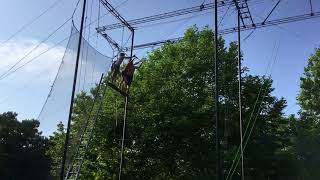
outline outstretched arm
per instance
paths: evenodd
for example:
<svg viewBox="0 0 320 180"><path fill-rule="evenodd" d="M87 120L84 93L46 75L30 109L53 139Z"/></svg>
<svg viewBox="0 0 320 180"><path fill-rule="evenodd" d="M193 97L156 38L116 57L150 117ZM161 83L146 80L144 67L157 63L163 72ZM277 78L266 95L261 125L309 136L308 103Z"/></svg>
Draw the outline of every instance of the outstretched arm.
<svg viewBox="0 0 320 180"><path fill-rule="evenodd" d="M137 69L138 68L142 65L143 61L139 61L135 63L134 62L134 67Z"/></svg>

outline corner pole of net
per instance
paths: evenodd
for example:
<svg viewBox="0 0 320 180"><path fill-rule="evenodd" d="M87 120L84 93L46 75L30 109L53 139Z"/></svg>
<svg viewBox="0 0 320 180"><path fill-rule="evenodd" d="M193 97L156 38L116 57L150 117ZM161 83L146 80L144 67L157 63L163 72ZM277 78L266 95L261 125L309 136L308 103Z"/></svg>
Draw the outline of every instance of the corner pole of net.
<svg viewBox="0 0 320 180"><path fill-rule="evenodd" d="M67 130L65 139L64 146L62 161L60 175L60 180L63 180L66 160L67 155L68 147L70 132L70 128L72 115L73 109L74 100L76 85L78 71L78 67L79 63L82 40L82 36L83 32L85 15L86 7L86 0L84 0L83 3L82 15L81 20L81 24L80 28L78 46L77 51L76 62L74 71L74 75L72 91L71 100L70 106L68 119L67 126Z"/></svg>
<svg viewBox="0 0 320 180"><path fill-rule="evenodd" d="M241 61L241 32L240 21L241 17L240 10L239 8L237 11L237 29L238 47L238 95L239 113L239 123L240 147L241 165L241 180L244 180L244 168L243 141L243 127L242 129L243 123L243 118L242 99L242 73L241 68L242 70Z"/></svg>
<svg viewBox="0 0 320 180"><path fill-rule="evenodd" d="M215 129L216 137L215 141L216 147L216 166L217 180L222 180L223 172L223 170L221 166L221 162L220 143L220 130L219 111L219 94L218 88L219 90L218 75L218 0L215 0L214 5L215 8L214 13L214 59L214 80L215 86L214 84L215 102L215 110L214 108L215 114Z"/></svg>
<svg viewBox="0 0 320 180"><path fill-rule="evenodd" d="M122 140L121 145L120 163L119 171L118 180L121 180L122 176L123 168L124 150L124 144L126 133L126 126L127 112L128 102L129 90L129 86L127 86L126 90L127 88L125 99L124 119L123 122ZM132 34L131 41L131 47L130 56L132 59L133 55L134 37L134 34L135 32L133 28L128 28L130 29Z"/></svg>

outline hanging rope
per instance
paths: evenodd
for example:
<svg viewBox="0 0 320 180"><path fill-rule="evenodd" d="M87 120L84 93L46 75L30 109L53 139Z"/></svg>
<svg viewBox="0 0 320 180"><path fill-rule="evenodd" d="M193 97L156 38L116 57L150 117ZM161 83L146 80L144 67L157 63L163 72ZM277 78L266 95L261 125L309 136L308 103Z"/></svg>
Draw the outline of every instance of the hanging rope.
<svg viewBox="0 0 320 180"><path fill-rule="evenodd" d="M116 97L115 106L115 127L114 136L116 140L116 144L119 145L121 145L121 143L120 139L116 138L116 134L118 125L118 101Z"/></svg>
<svg viewBox="0 0 320 180"><path fill-rule="evenodd" d="M245 151L246 146L251 135L251 133L254 127L254 125L256 121L260 111L261 105L262 107L263 99L264 98L267 88L268 87L264 87L265 85L266 84L262 84L259 90L254 106L249 119L244 133L244 137L246 137L246 135L249 130L248 130L252 120L254 121L253 125L251 126L249 135L248 136L245 141L244 149ZM240 160L239 155L240 151L240 147L238 147L236 154L233 160L233 162L229 170L227 175L226 180L232 179L233 175L234 174ZM269 70L270 70L269 78L270 77L271 77L272 70L273 70L276 59L278 52L278 46L277 51L276 49L276 45L275 43L273 50L273 54L275 50L276 50L276 54L274 58L273 57L273 62L271 61L269 61L268 65L264 74L264 76L267 75ZM255 116L254 116L256 108L258 104L260 96L261 97L262 97L260 105Z"/></svg>
<svg viewBox="0 0 320 180"><path fill-rule="evenodd" d="M125 96L125 101L124 114L123 125L122 134L121 147L120 162L119 173L118 180L121 180L122 174L123 165L124 151L124 144L126 132L126 126L127 112L128 102L129 86L127 86L127 90L126 92L127 96Z"/></svg>
<svg viewBox="0 0 320 180"><path fill-rule="evenodd" d="M254 118L253 123L249 131L249 133L248 137L247 137L244 145L244 149L245 149L248 142L251 136L253 130L255 126L256 121L261 110L263 102L263 100L266 94L268 89L267 88L266 81L265 83L261 85L261 89L263 93L262 94L262 98L259 105L257 112ZM270 68L271 68L270 73L268 77L269 78L271 78L272 71L278 55L279 46L279 44L273 61ZM246 136L249 127L249 123L248 126L246 128L244 136ZM233 175L235 171L235 170L234 170L231 175L231 179ZM253 115L253 111L250 118L250 122ZM236 166L238 165L239 161L238 159ZM258 101L259 95L256 102L258 103ZM263 86L266 85L265 87ZM259 94L260 96L260 91Z"/></svg>

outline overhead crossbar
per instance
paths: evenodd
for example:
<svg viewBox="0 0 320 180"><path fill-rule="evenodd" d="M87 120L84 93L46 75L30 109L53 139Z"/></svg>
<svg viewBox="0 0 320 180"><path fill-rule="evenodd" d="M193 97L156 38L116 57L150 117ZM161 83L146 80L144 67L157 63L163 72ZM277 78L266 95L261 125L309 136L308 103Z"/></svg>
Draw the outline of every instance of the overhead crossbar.
<svg viewBox="0 0 320 180"><path fill-rule="evenodd" d="M162 40L154 42L143 44L133 46L134 49L142 49L148 47L156 46L161 44L170 43L174 43L182 40L181 36L180 38L175 38L166 40ZM125 47L124 50L126 51L128 51L132 48L128 47Z"/></svg>
<svg viewBox="0 0 320 180"><path fill-rule="evenodd" d="M256 23L255 25L252 24L245 27L242 26L240 29L242 31L253 30L251 29L260 28L274 26L282 24L284 24L301 21L310 19L319 18L320 16L320 10L319 12L315 12L311 15L310 13L306 14L305 14L278 19L267 21L263 23L263 22ZM134 49L142 49L150 47L158 46L162 44L169 43L173 43L181 41L184 38L180 37L179 38L175 38L171 39L163 40L158 41L144 44L141 44L133 46ZM236 27L234 27L232 28L223 29L219 31L219 35L223 35L230 34L238 31ZM124 50L126 51L130 50L130 47L125 47Z"/></svg>
<svg viewBox="0 0 320 180"><path fill-rule="evenodd" d="M256 23L254 27L254 25L249 25L245 27L241 27L241 31L250 30L255 28L259 28L272 26L289 23L306 20L320 17L320 12L315 12L313 16L308 13L309 14L305 14L294 16L274 20L266 21L267 22L263 23L264 22ZM219 34L229 34L235 32L236 32L236 28L230 28L219 31Z"/></svg>
<svg viewBox="0 0 320 180"><path fill-rule="evenodd" d="M136 19L130 20L127 22L131 25L135 25L160 20L173 17L180 16L192 13L199 12L212 9L214 8L214 3L207 3L209 4L205 4L198 6L191 7L164 13ZM97 31L103 31L115 29L124 27L122 23L115 23L113 24L112 24L100 27L97 28ZM225 4L219 5L222 6L226 6L226 2Z"/></svg>
<svg viewBox="0 0 320 180"><path fill-rule="evenodd" d="M213 9L214 7L214 3L206 3L208 4L204 4L187 8L177 10L159 14L144 17L130 20L126 21L132 26L136 26L135 25L147 23L175 17L181 16L194 13L201 12ZM103 31L111 30L120 28L124 27L122 23L113 23L115 24L111 24L99 27L97 29L98 32ZM234 4L233 0L223 0L225 1L220 1L218 5L217 6L218 8L229 7ZM244 7L248 7L248 2L257 2L260 0L251 0L249 1L247 0L242 3L245 3ZM250 16L248 17L252 17L249 9L247 9ZM252 24L254 24L252 18L251 18Z"/></svg>

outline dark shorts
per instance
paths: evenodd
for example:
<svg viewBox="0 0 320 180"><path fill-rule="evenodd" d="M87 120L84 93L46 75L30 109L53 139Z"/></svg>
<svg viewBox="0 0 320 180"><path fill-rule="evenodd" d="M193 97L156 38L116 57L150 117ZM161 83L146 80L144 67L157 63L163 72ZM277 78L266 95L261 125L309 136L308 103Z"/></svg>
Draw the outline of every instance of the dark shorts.
<svg viewBox="0 0 320 180"><path fill-rule="evenodd" d="M129 76L125 75L126 80L127 82L126 81L127 85L131 85L132 81L132 76Z"/></svg>

